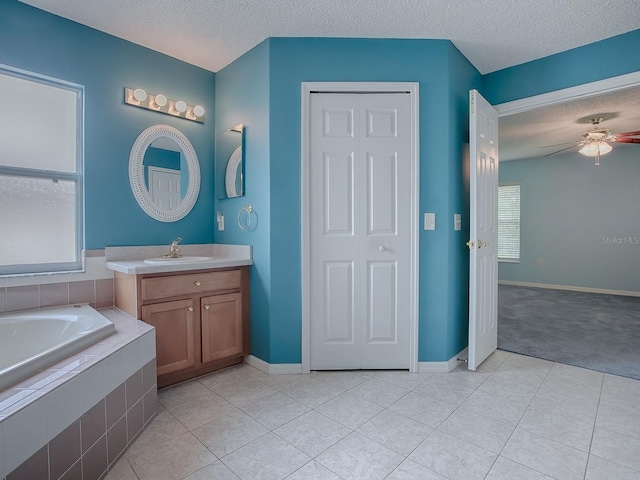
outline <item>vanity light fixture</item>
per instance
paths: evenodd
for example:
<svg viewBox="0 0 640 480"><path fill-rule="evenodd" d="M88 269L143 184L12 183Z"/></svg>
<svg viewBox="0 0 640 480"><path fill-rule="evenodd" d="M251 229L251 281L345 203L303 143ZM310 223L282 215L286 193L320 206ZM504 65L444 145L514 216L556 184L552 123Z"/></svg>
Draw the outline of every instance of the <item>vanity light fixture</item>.
<svg viewBox="0 0 640 480"><path fill-rule="evenodd" d="M181 100L174 100L168 99L164 94L151 94L142 89L125 88L125 103L131 105L178 117L183 118L201 123L204 123L204 109L201 105L192 106Z"/></svg>

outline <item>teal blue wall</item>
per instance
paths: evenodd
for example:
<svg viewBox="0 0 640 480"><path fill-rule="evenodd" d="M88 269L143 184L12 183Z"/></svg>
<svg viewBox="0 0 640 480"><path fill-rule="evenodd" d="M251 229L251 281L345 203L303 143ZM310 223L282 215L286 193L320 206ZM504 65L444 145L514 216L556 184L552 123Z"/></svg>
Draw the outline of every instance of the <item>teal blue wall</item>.
<svg viewBox="0 0 640 480"><path fill-rule="evenodd" d="M640 190L637 183L640 177L640 145L617 145L612 152L601 158L600 166L594 166L592 158L573 153L544 158L504 162L500 165L500 182L521 182L521 262L517 264L500 263L498 279L503 280L640 292ZM537 259L543 259L543 268L536 265Z"/></svg>
<svg viewBox="0 0 640 480"><path fill-rule="evenodd" d="M451 49L449 71L451 91L449 97L449 128L450 142L454 150L452 158L458 160L449 162L449 176L452 187L449 192L451 209L445 218L439 219L440 223L444 221L447 229L452 233L449 240L450 253L448 257L448 269L450 273L448 289L457 300L450 304L449 317L457 320L449 323L447 335L448 347L447 352L458 353L468 345L468 295L469 273L469 252L466 242L469 238L469 171L468 162L462 161L468 157L469 127L469 89L480 89L481 77L477 71L463 55L451 44L449 48ZM461 230L455 232L453 214L460 213L462 220ZM437 273L430 281L437 282Z"/></svg>
<svg viewBox="0 0 640 480"><path fill-rule="evenodd" d="M483 77L483 95L493 105L567 88L633 72L640 71L640 29L634 31L536 60L488 74Z"/></svg>
<svg viewBox="0 0 640 480"><path fill-rule="evenodd" d="M270 324L271 268L272 262L270 250L271 238L270 184L269 179L271 169L269 151L270 147L269 98L269 40L256 47L216 74L216 125L219 132L242 123L245 129L245 178L246 196L215 201L215 209L225 215L225 230L215 232L215 243L244 244L252 245L254 264L251 273L251 353L259 358L267 360L270 354ZM251 231L241 230L238 225L237 218L240 208L250 204L256 210Z"/></svg>
<svg viewBox="0 0 640 480"><path fill-rule="evenodd" d="M0 5L0 63L79 84L85 86L85 247L91 249L114 245L165 244L180 235L186 243L208 243L213 241L213 216L214 74L186 63L23 4L15 0L1 0ZM178 128L189 138L199 158L202 177L201 192L193 211L182 220L175 223L162 223L148 217L138 206L129 188L128 171L129 152L137 136L145 129L153 124L166 124ZM124 105L124 87L141 87L152 93L163 93L169 97L204 106L207 120L202 124Z"/></svg>
<svg viewBox="0 0 640 480"><path fill-rule="evenodd" d="M420 83L420 211L436 212L439 227L433 232L420 231L420 324L419 355L421 361L444 361L466 347L467 303L466 274L468 252L458 246L465 232L453 232L453 212L466 214L468 207L463 180L462 155L468 124L468 89L479 85L480 75L448 40L407 40L271 38L216 74L217 125L222 129L240 122L247 124L247 195L244 199L224 200L216 203L216 208L224 210L228 220L225 232L216 233L216 242L252 243L259 283L252 281L252 288L262 288L266 296L257 302L252 299L252 327L259 329L252 333L252 354L270 363L299 363L301 359L301 223L300 219L301 83L312 81L415 81ZM255 232L243 232L234 224L238 209L250 202L258 212L259 223ZM269 137L255 136L250 123L261 122ZM251 163L260 165L256 171ZM252 153L250 143L256 146Z"/></svg>

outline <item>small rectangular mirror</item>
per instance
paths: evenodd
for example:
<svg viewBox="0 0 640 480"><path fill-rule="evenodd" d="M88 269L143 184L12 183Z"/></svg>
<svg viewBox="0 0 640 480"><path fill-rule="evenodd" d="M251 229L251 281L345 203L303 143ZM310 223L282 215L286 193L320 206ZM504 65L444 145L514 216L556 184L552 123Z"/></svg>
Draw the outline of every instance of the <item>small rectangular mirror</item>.
<svg viewBox="0 0 640 480"><path fill-rule="evenodd" d="M223 199L244 196L244 129L242 123L216 135L215 156L215 175L216 195L218 199Z"/></svg>

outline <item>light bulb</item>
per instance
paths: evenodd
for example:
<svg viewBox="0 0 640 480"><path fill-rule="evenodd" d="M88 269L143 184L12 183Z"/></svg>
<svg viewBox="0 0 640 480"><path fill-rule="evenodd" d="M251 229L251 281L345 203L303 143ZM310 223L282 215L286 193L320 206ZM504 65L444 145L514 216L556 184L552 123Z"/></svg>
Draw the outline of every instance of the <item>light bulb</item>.
<svg viewBox="0 0 640 480"><path fill-rule="evenodd" d="M187 108L187 104L183 101L177 101L174 107L177 112L182 113L186 112Z"/></svg>
<svg viewBox="0 0 640 480"><path fill-rule="evenodd" d="M141 102L145 101L147 97L145 90L138 88L139 89L135 89L133 93L133 97L136 101Z"/></svg>
<svg viewBox="0 0 640 480"><path fill-rule="evenodd" d="M588 143L579 150L579 153L586 156L595 156L604 155L612 151L612 146L605 142L601 142L596 141Z"/></svg>
<svg viewBox="0 0 640 480"><path fill-rule="evenodd" d="M204 115L204 109L203 107L198 105L193 108L193 112L196 117L200 117Z"/></svg>
<svg viewBox="0 0 640 480"><path fill-rule="evenodd" d="M159 94L155 96L154 103L155 103L157 107L161 108L165 106L167 104L167 100L166 96L162 95L163 94Z"/></svg>

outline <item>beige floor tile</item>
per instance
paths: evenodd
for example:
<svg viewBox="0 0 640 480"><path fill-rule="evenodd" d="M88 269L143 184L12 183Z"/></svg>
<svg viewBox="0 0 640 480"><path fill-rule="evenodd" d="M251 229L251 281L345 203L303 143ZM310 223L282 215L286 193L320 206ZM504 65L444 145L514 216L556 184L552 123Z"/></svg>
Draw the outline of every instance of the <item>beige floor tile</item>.
<svg viewBox="0 0 640 480"><path fill-rule="evenodd" d="M192 433L213 453L220 458L255 440L269 432L264 426L241 411L236 411L216 419L193 430Z"/></svg>
<svg viewBox="0 0 640 480"><path fill-rule="evenodd" d="M319 380L341 391L345 391L358 385L372 378L372 374L365 371L323 371L321 372L312 372L311 375L313 379Z"/></svg>
<svg viewBox="0 0 640 480"><path fill-rule="evenodd" d="M310 377L288 388L280 391L310 408L315 408L343 392L343 390L333 387L328 384L310 376Z"/></svg>
<svg viewBox="0 0 640 480"><path fill-rule="evenodd" d="M620 410L607 404L601 404L598 409L596 421L596 426L604 428L621 434L640 439L640 410L637 415L624 410Z"/></svg>
<svg viewBox="0 0 640 480"><path fill-rule="evenodd" d="M405 459L386 479L387 480L448 480L446 478L431 470L409 459Z"/></svg>
<svg viewBox="0 0 640 480"><path fill-rule="evenodd" d="M480 480L484 478L491 468L497 456L488 451L439 431L435 431L408 457L410 459L452 480Z"/></svg>
<svg viewBox="0 0 640 480"><path fill-rule="evenodd" d="M359 397L352 395L348 392L337 396L316 408L316 411L353 430L357 428L365 423L383 410L383 408Z"/></svg>
<svg viewBox="0 0 640 480"><path fill-rule="evenodd" d="M126 458L121 458L112 468L104 480L138 480L138 478L134 472Z"/></svg>
<svg viewBox="0 0 640 480"><path fill-rule="evenodd" d="M187 432L187 429L171 414L166 409L161 409L153 420L129 449L126 453L126 456L129 457L161 443L169 439Z"/></svg>
<svg viewBox="0 0 640 480"><path fill-rule="evenodd" d="M459 405L474 392L474 389L460 385L440 383L438 382L432 383L429 379L413 390L414 393L419 393L444 403Z"/></svg>
<svg viewBox="0 0 640 480"><path fill-rule="evenodd" d="M311 411L303 415L275 430L275 433L311 457L315 457L333 445L350 433L352 430L315 411Z"/></svg>
<svg viewBox="0 0 640 480"><path fill-rule="evenodd" d="M366 480L383 479L388 475L404 460L403 456L357 433L352 433L317 457L316 460L345 480Z"/></svg>
<svg viewBox="0 0 640 480"><path fill-rule="evenodd" d="M530 407L525 414L518 425L518 428L540 436L545 437L583 451L588 452L590 447L593 430L593 425L565 417L546 410L538 409Z"/></svg>
<svg viewBox="0 0 640 480"><path fill-rule="evenodd" d="M587 453L554 441L530 433L517 428L500 455L504 457L550 476L559 480L582 480L585 472L587 460Z"/></svg>
<svg viewBox="0 0 640 480"><path fill-rule="evenodd" d="M227 401L214 393L209 391L207 395L190 396L186 397L180 402L176 402L166 406L166 409L186 427L192 429L237 410L237 408Z"/></svg>
<svg viewBox="0 0 640 480"><path fill-rule="evenodd" d="M239 477L244 480L279 480L284 478L296 471L312 459L273 433L269 433L222 458L222 462Z"/></svg>
<svg viewBox="0 0 640 480"><path fill-rule="evenodd" d="M587 423L595 424L596 415L598 407L598 401L591 399L587 400L574 397L570 397L549 391L538 391L530 403L530 407L546 410L570 418Z"/></svg>
<svg viewBox="0 0 640 480"><path fill-rule="evenodd" d="M389 410L384 410L359 428L358 427L357 432L378 443L402 455L408 455L433 432L432 428L428 426Z"/></svg>
<svg viewBox="0 0 640 480"><path fill-rule="evenodd" d="M393 403L413 389L403 385L399 385L386 382L376 376L368 380L349 390L348 393L385 408Z"/></svg>
<svg viewBox="0 0 640 480"><path fill-rule="evenodd" d="M215 456L194 436L190 433L185 433L128 458L129 463L140 480L168 480L181 479L197 471L216 460Z"/></svg>
<svg viewBox="0 0 640 480"><path fill-rule="evenodd" d="M430 398L412 391L390 406L389 410L393 411L436 429L457 407Z"/></svg>
<svg viewBox="0 0 640 480"><path fill-rule="evenodd" d="M441 424L438 430L482 448L498 455L515 429L514 426L488 418L470 411L462 409L458 409Z"/></svg>
<svg viewBox="0 0 640 480"><path fill-rule="evenodd" d="M600 427L596 427L594 432L592 444L590 453L604 459L636 470L640 470L640 439L620 434Z"/></svg>
<svg viewBox="0 0 640 480"><path fill-rule="evenodd" d="M273 394L277 391L254 378L249 378L233 384L221 386L215 389L215 393L219 395L230 403L238 407L243 407Z"/></svg>
<svg viewBox="0 0 640 480"><path fill-rule="evenodd" d="M308 407L300 403L288 396L279 392L255 402L242 408L244 412L271 430L275 429L282 425L309 411Z"/></svg>
<svg viewBox="0 0 640 480"><path fill-rule="evenodd" d="M376 374L375 378L391 384L406 388L410 390L416 387L426 381L434 375L432 374L428 374L412 373L404 371L384 371Z"/></svg>
<svg viewBox="0 0 640 480"><path fill-rule="evenodd" d="M591 454L589 458L585 480L640 480L640 471L636 470L605 460Z"/></svg>
<svg viewBox="0 0 640 480"><path fill-rule="evenodd" d="M306 464L287 478L287 480L341 480L339 476L332 472L321 464L314 460Z"/></svg>
<svg viewBox="0 0 640 480"><path fill-rule="evenodd" d="M462 403L461 408L509 425L516 426L519 421L526 410L529 402L519 402L506 398L477 390Z"/></svg>
<svg viewBox="0 0 640 480"><path fill-rule="evenodd" d="M485 479L488 480L553 480L551 477L520 464L507 459L503 457L499 457L494 464L491 470Z"/></svg>
<svg viewBox="0 0 640 480"><path fill-rule="evenodd" d="M239 478L220 461L217 461L188 476L183 480L239 480Z"/></svg>

